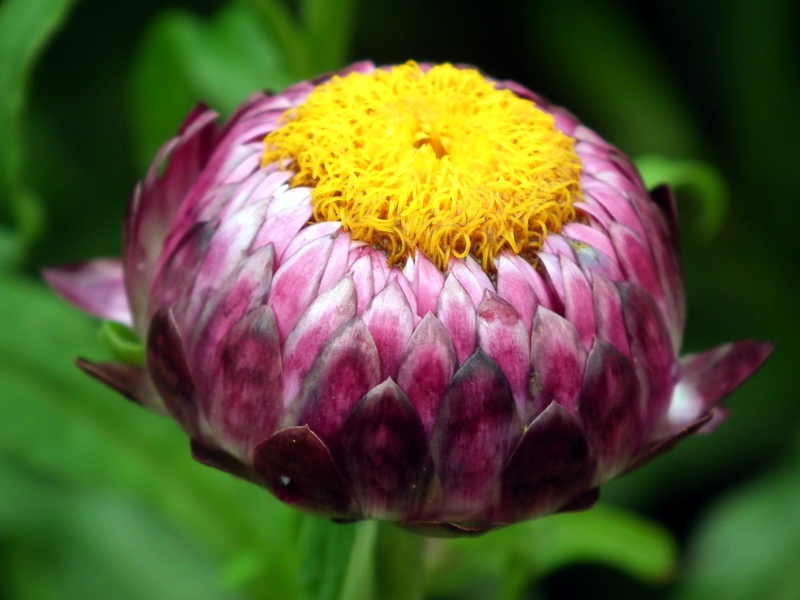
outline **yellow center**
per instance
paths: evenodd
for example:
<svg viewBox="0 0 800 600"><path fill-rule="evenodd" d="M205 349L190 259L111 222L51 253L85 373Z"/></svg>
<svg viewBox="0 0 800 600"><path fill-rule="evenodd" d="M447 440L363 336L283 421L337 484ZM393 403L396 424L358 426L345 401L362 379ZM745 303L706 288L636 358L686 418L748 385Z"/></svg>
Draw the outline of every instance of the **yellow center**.
<svg viewBox="0 0 800 600"><path fill-rule="evenodd" d="M573 149L574 141L556 129L552 116L509 91L497 89L477 71L444 64L425 71L413 62L365 75L356 73L334 78L314 89L303 104L284 113L282 125L266 137L263 164L286 160L295 173L292 186L311 186L315 221L340 221L353 237L385 251L391 265L401 264L417 248L443 271L451 257L475 256L487 272L493 270L493 259L503 248L530 258L540 248L548 231L557 231L576 216L571 204L579 195L580 161Z"/></svg>

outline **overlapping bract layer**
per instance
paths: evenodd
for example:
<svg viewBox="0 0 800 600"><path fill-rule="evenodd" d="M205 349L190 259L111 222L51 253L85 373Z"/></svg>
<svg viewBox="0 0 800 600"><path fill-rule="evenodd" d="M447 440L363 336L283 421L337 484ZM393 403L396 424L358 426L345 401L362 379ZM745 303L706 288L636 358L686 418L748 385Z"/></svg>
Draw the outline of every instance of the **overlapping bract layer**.
<svg viewBox="0 0 800 600"><path fill-rule="evenodd" d="M717 404L759 366L772 345L748 340L678 360L684 313L675 210L669 190L661 187L648 196L630 161L567 113L513 83L497 83L554 115L559 129L576 140L575 149L583 164L578 219L547 237L535 267L518 255L500 254L491 280L472 257L451 260L445 273L419 253L401 269L389 267L382 252L350 239L337 222L311 223L310 189L286 185L294 174L283 165L260 166L264 136L276 127L284 111L301 103L317 82L298 84L278 95L255 94L218 130L213 113L200 106L190 114L177 137L166 144L132 197L126 219L123 261L102 260L50 271L47 276L52 287L83 310L131 325L146 343L146 366L78 361L82 369L147 407L173 416L191 436L194 458L268 487L280 499L309 512L340 519L382 518L425 533L471 533L557 511L589 507L601 482L641 464L722 414ZM374 66L360 62L349 69L369 73Z"/></svg>

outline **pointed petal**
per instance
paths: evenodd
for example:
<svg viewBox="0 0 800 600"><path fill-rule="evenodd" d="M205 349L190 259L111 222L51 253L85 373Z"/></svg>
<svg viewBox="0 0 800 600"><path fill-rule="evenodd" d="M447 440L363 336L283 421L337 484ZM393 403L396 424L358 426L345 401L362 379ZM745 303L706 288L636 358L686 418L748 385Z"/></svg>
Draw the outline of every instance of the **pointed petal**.
<svg viewBox="0 0 800 600"><path fill-rule="evenodd" d="M419 415L428 436L432 432L442 399L452 379L458 364L455 350L447 332L439 320L428 313L413 333L400 363L397 382L400 387L406 393Z"/></svg>
<svg viewBox="0 0 800 600"><path fill-rule="evenodd" d="M178 136L167 142L159 151L144 181L137 186L126 213L123 231L123 245L130 297L134 304L131 308L135 322L144 322L147 303L147 290L150 286L155 266L168 233L168 224L173 222L181 204L207 163L214 148L217 128L214 122L217 115L201 104L194 108L181 126Z"/></svg>
<svg viewBox="0 0 800 600"><path fill-rule="evenodd" d="M644 465L663 453L672 450L677 443L689 436L699 432L713 419L713 412L707 412L680 430L674 430L665 438L659 438L645 446L642 450L627 467L623 474L628 473Z"/></svg>
<svg viewBox="0 0 800 600"><path fill-rule="evenodd" d="M578 422L565 408L553 401L529 426L515 449L502 474L502 504L510 513L510 520L515 521L528 519L550 513L565 506L579 493L589 487L594 476L595 466L589 445Z"/></svg>
<svg viewBox="0 0 800 600"><path fill-rule="evenodd" d="M530 337L528 331L516 310L497 295L487 291L478 310L477 331L480 346L493 361L501 368L509 383L520 415L525 414L528 393L530 368Z"/></svg>
<svg viewBox="0 0 800 600"><path fill-rule="evenodd" d="M459 364L463 364L472 354L476 348L477 338L476 334L477 318L475 306L455 275L451 273L446 279L436 310L436 315L449 333L458 358Z"/></svg>
<svg viewBox="0 0 800 600"><path fill-rule="evenodd" d="M274 315L269 306L260 306L250 311L233 326L222 342L219 357L221 370L222 390L222 401L212 408L211 422L220 424L226 447L236 448L238 455L247 456L254 445L273 433L283 410L283 379L279 340Z"/></svg>
<svg viewBox="0 0 800 600"><path fill-rule="evenodd" d="M616 257L616 252L609 237L602 231L595 227L576 222L572 222L564 225L561 233L569 239L575 241L582 242L594 248L609 257Z"/></svg>
<svg viewBox="0 0 800 600"><path fill-rule="evenodd" d="M352 411L342 427L341 450L341 464L344 473L351 486L362 515L369 518L400 519L424 498L426 488L425 481L430 475L430 455L427 440L419 416L407 397L392 380L388 379L365 395Z"/></svg>
<svg viewBox="0 0 800 600"><path fill-rule="evenodd" d="M101 259L92 261L65 265L43 271L44 278L50 287L63 298L80 309L102 319L112 320L129 326L133 324L132 317L125 289L123 267L120 260Z"/></svg>
<svg viewBox="0 0 800 600"><path fill-rule="evenodd" d="M371 260L369 256L362 256L348 268L348 272L352 278L355 288L357 300L357 314L362 315L369 304L375 296L375 292L372 265Z"/></svg>
<svg viewBox="0 0 800 600"><path fill-rule="evenodd" d="M205 252L214 230L212 223L197 223L194 227L190 228L176 246L171 254L162 256L155 270L148 305L148 314L153 315L158 311L167 307L175 307L174 311L179 312L185 305ZM176 317L184 316L179 313Z"/></svg>
<svg viewBox="0 0 800 600"><path fill-rule="evenodd" d="M309 220L314 212L310 205L286 209L266 219L250 245L251 251L269 244L273 244L275 249L275 255L279 257L283 255L288 246L302 228Z"/></svg>
<svg viewBox="0 0 800 600"><path fill-rule="evenodd" d="M557 306L558 302L552 289L544 280L542 276L528 262L521 257L516 255L509 257L525 279L533 292L539 305L541 305L551 310L557 310L553 307Z"/></svg>
<svg viewBox="0 0 800 600"><path fill-rule="evenodd" d="M335 238L333 246L322 277L319 286L319 292L322 293L334 287L343 277L347 268L347 260L351 242L349 233L338 233Z"/></svg>
<svg viewBox="0 0 800 600"><path fill-rule="evenodd" d="M299 232L289 244L283 253L279 264L282 264L307 244L316 240L337 234L341 229L341 222L327 222L314 223L303 228Z"/></svg>
<svg viewBox="0 0 800 600"><path fill-rule="evenodd" d="M284 391L283 400L284 406L289 406L300 392L302 384L325 345L332 337L335 331L356 316L356 296L354 284L350 277L346 277L335 287L322 295L314 301L287 338L283 348L284 378Z"/></svg>
<svg viewBox="0 0 800 600"><path fill-rule="evenodd" d="M444 277L439 269L435 267L431 261L421 253L417 252L414 263L415 271L412 287L417 297L418 303L417 308L419 317L423 317L429 312L435 313L437 302L444 284Z"/></svg>
<svg viewBox="0 0 800 600"><path fill-rule="evenodd" d="M586 351L576 330L569 322L555 313L540 306L535 317L531 339L531 379L530 383L531 403L525 416L525 421L529 422L543 411L554 401L569 411L574 412L580 391L586 360Z"/></svg>
<svg viewBox="0 0 800 600"><path fill-rule="evenodd" d="M253 453L253 468L262 477L267 488L280 500L310 513L328 517L337 516L351 517L351 496L346 483L325 444L306 426L282 429L256 447Z"/></svg>
<svg viewBox="0 0 800 600"><path fill-rule="evenodd" d="M111 388L133 402L148 405L147 399L142 399L142 383L145 376L143 367L129 364L113 362L98 363L79 357L73 361L80 369L98 381Z"/></svg>
<svg viewBox="0 0 800 600"><path fill-rule="evenodd" d="M376 347L369 332L361 319L355 318L341 328L327 343L306 379L296 404L299 424L307 424L326 443L335 442L339 434L341 425L349 412L367 392L379 383L380 365Z"/></svg>
<svg viewBox="0 0 800 600"><path fill-rule="evenodd" d="M255 476L246 465L237 458L225 451L194 439L190 439L190 448L193 459L202 464L225 472L239 478L251 481L255 481Z"/></svg>
<svg viewBox="0 0 800 600"><path fill-rule="evenodd" d="M361 317L373 337L381 362L381 380L389 378L397 379L401 358L414 330L413 317L411 310L402 291L395 281L387 286L372 300Z"/></svg>
<svg viewBox="0 0 800 600"><path fill-rule="evenodd" d="M618 349L630 361L632 357L622 313L622 304L617 286L604 277L598 275L594 277L593 286L593 300L598 339L608 342Z"/></svg>
<svg viewBox="0 0 800 600"><path fill-rule="evenodd" d="M448 279L452 276L456 279L472 301L473 309L477 308L483 297L484 290L488 289L492 291L493 287L483 271L481 271L482 277L476 277L475 273L475 269L470 267L477 264L470 255L465 259L451 259L448 265L449 274Z"/></svg>
<svg viewBox="0 0 800 600"><path fill-rule="evenodd" d="M527 330L531 330L534 315L538 306L537 300L526 279L520 271L515 261L511 260L508 254L503 252L494 260L497 271L497 294L514 307L522 320Z"/></svg>
<svg viewBox="0 0 800 600"><path fill-rule="evenodd" d="M593 280L595 274L602 275L614 281L623 281L624 277L616 259L616 254L613 252L609 255L584 242L567 238L572 248L578 264L590 282Z"/></svg>
<svg viewBox="0 0 800 600"><path fill-rule="evenodd" d="M684 286L682 278L678 248L669 229L669 225L665 216L654 203L649 201L646 196L642 196L639 202L635 204L636 208L647 234L647 241L651 250L655 268L662 294L659 301L659 296L654 296L664 312L672 339L674 352L679 352L681 346L685 319Z"/></svg>
<svg viewBox="0 0 800 600"><path fill-rule="evenodd" d="M589 354L580 397L576 411L583 426L586 437L593 449L599 465L598 483L611 478L622 470L641 448L644 416L638 401L637 381L630 362L611 344L598 340Z"/></svg>
<svg viewBox="0 0 800 600"><path fill-rule="evenodd" d="M223 221L210 240L192 289L187 318L193 324L199 316L204 306L218 286L238 268L249 253L249 248L265 217L266 203L248 205Z"/></svg>
<svg viewBox="0 0 800 600"><path fill-rule="evenodd" d="M562 313L565 300L565 294L563 276L559 258L551 254L544 252L538 252L537 256L544 268L549 283L549 287L555 292L552 296L553 306L551 310Z"/></svg>
<svg viewBox="0 0 800 600"><path fill-rule="evenodd" d="M435 470L441 482L443 497L442 520L459 521L484 510L493 502L499 475L508 456L511 445L516 443L523 430L508 382L500 369L480 348L458 371L443 399L435 427L431 444Z"/></svg>
<svg viewBox="0 0 800 600"><path fill-rule="evenodd" d="M146 345L146 364L155 387L170 413L188 432L193 433L198 429L198 410L195 386L187 362L182 339L171 309L167 308L158 311L151 320Z"/></svg>
<svg viewBox="0 0 800 600"><path fill-rule="evenodd" d="M729 344L695 355L686 356L681 359L681 377L674 390L665 420L659 428L659 436L672 434L688 426L694 421L702 416L745 381L766 359L774 348L772 343L748 340Z"/></svg>
<svg viewBox="0 0 800 600"><path fill-rule="evenodd" d="M565 316L568 321L573 324L580 336L587 351L591 348L596 331L592 291L586 278L574 262L562 256L560 259L562 272L565 297Z"/></svg>
<svg viewBox="0 0 800 600"><path fill-rule="evenodd" d="M641 239L646 239L646 234L635 210L624 195L621 195L620 190L614 188L606 183L595 180L588 182L583 191L600 205L607 210L615 222L635 233Z"/></svg>
<svg viewBox="0 0 800 600"><path fill-rule="evenodd" d="M218 344L222 338L245 313L264 303L271 287L274 255L273 248L270 244L261 248L246 258L211 296L194 326L195 337L191 342L190 356L194 365L209 376L213 376Z"/></svg>
<svg viewBox="0 0 800 600"><path fill-rule="evenodd" d="M307 244L279 267L273 278L273 283L269 301L275 313L281 340L285 340L302 315L317 295L319 285L334 243L332 237L323 237Z"/></svg>
<svg viewBox="0 0 800 600"><path fill-rule="evenodd" d="M637 286L625 283L618 286L622 303L622 310L631 350L632 362L638 378L641 404L647 412L645 424L645 435L649 435L666 413L677 377L678 364L673 353L671 341L661 312L655 302L647 293Z"/></svg>
<svg viewBox="0 0 800 600"><path fill-rule="evenodd" d="M626 280L642 288L658 302L662 302L664 297L650 248L645 242L629 229L613 222L608 230L617 253L617 257L626 276Z"/></svg>

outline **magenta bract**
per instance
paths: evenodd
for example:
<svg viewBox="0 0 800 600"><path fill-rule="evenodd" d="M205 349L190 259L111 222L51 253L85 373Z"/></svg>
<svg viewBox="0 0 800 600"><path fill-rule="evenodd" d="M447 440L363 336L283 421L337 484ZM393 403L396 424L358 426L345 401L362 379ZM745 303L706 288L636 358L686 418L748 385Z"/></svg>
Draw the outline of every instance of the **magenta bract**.
<svg viewBox="0 0 800 600"><path fill-rule="evenodd" d="M646 461L685 436L722 419L718 403L762 364L772 344L746 341L678 359L684 322L684 298L677 248L677 220L672 195L664 186L648 194L631 161L565 111L511 82L496 83L553 115L560 130L573 138L583 166L578 219L547 237L533 264L511 253L500 254L490 277L473 258L452 259L444 273L418 252L402 269L389 267L383 252L351 239L338 222L312 222L310 188L288 186L292 171L275 164L260 166L264 136L277 127L284 111L302 102L319 81L298 84L278 95L254 94L220 129L213 113L201 105L188 116L177 137L166 143L132 196L125 223L123 260L101 260L47 271L48 283L71 303L95 315L130 325L146 344L146 366L78 361L83 370L150 409L172 416L190 435L194 458L267 487L281 500L310 513L338 519L383 518L424 533L473 533L558 511L591 507L601 483ZM371 72L373 65L360 62L347 70Z"/></svg>

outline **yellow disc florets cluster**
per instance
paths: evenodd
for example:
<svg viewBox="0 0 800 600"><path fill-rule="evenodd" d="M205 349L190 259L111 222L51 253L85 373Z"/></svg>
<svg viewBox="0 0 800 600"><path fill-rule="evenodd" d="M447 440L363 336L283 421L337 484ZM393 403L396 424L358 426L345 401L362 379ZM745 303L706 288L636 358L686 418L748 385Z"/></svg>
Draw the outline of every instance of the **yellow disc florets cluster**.
<svg viewBox="0 0 800 600"><path fill-rule="evenodd" d="M296 173L291 185L311 187L315 221L340 221L353 237L386 251L390 264L400 264L417 248L443 271L451 257L475 256L487 271L493 270L493 259L503 248L525 256L540 248L548 231L557 231L576 216L571 203L579 196L580 161L573 149L574 141L555 128L553 117L510 91L498 89L478 72L445 64L424 70L412 62L391 69L333 78L314 89L303 104L285 113L281 126L267 136L263 164L284 160Z"/></svg>

